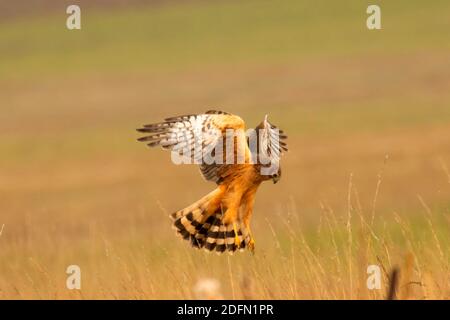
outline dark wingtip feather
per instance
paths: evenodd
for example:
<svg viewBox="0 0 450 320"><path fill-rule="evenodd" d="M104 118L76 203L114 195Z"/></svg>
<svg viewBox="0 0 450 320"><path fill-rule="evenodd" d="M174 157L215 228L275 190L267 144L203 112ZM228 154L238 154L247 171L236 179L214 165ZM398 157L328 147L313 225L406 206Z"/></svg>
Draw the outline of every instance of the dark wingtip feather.
<svg viewBox="0 0 450 320"><path fill-rule="evenodd" d="M176 116L172 117L166 118L163 120L166 122L171 122L189 119L191 117L196 116L196 114L187 114L185 115Z"/></svg>
<svg viewBox="0 0 450 320"><path fill-rule="evenodd" d="M158 146L159 145L159 141L155 141L157 142L152 142L147 144L147 146L152 147Z"/></svg>
<svg viewBox="0 0 450 320"><path fill-rule="evenodd" d="M149 137L141 137L137 139L138 142L142 142L147 141L145 140Z"/></svg>
<svg viewBox="0 0 450 320"><path fill-rule="evenodd" d="M216 110L211 109L211 110L206 111L205 114L214 114L221 115L221 114L225 115L229 115L231 114L225 111L217 110Z"/></svg>

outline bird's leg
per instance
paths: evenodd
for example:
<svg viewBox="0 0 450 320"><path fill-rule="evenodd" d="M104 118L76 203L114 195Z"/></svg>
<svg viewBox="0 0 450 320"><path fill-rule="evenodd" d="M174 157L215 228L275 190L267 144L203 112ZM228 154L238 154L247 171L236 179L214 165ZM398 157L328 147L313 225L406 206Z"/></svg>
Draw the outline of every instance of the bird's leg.
<svg viewBox="0 0 450 320"><path fill-rule="evenodd" d="M250 234L250 240L248 245L250 250L253 252L254 252L255 248L255 241L250 231L249 230Z"/></svg>
<svg viewBox="0 0 450 320"><path fill-rule="evenodd" d="M255 249L255 241L252 234L249 223L247 223L245 224L249 234L250 239L248 245L248 247L253 253Z"/></svg>
<svg viewBox="0 0 450 320"><path fill-rule="evenodd" d="M236 201L228 203L227 209L223 215L223 224L228 225L232 224L235 236L234 235L235 240L235 244L237 248L239 248L241 243L241 242L238 235L238 231L237 222L238 218L239 202L237 201Z"/></svg>
<svg viewBox="0 0 450 320"><path fill-rule="evenodd" d="M238 235L238 231L237 229L236 222L233 222L233 228L235 236L235 244L237 248L239 248L241 243Z"/></svg>
<svg viewBox="0 0 450 320"><path fill-rule="evenodd" d="M252 194L248 196L248 201L246 205L244 210L243 221L245 227L248 232L250 239L248 244L248 248L253 252L254 252L255 246L255 241L252 234L250 226L250 220L253 212L254 198L254 194Z"/></svg>

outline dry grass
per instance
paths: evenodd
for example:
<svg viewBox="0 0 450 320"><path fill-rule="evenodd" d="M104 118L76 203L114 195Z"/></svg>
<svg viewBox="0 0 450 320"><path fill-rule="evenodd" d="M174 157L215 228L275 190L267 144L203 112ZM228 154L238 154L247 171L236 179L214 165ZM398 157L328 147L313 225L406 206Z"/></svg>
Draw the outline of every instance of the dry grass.
<svg viewBox="0 0 450 320"><path fill-rule="evenodd" d="M224 298L299 299L382 299L387 297L391 270L399 267L398 298L449 298L449 200L450 128L444 123L405 123L398 128L362 129L347 121L341 124L349 128L326 128L318 132L298 129L293 121L274 109L274 120L290 133L290 151L283 161L283 180L275 186L266 183L259 191L253 223L257 245L256 255L246 253L223 257L195 251L176 237L171 229L168 214L189 204L208 192L214 185L203 182L195 167L178 167L169 162L169 154L159 150L148 150L133 140L138 136L132 130L144 122L183 112L197 104L196 99L179 108L168 108L164 111L143 108L145 94L136 89L142 100L133 102L138 106L128 113L122 106L133 84L132 79L123 90L111 83L104 85L94 77L89 88L82 83L81 107L60 109L53 100L55 85L62 96L74 89L63 80L58 84L50 82L27 88L26 84L4 94L16 108L10 114L10 120L3 128L0 218L0 297L5 299L18 298L97 298L118 299L195 298L194 288L200 278L213 278L219 280ZM82 291L66 290L66 267L72 264L80 265L82 272ZM383 272L382 290L368 291L366 285L368 264L381 265ZM299 118L313 114L311 121L317 123L329 114L329 110L315 112L295 108ZM28 101L37 101L42 107L39 112L27 106ZM105 94L110 90L116 92L117 102ZM169 102L181 103L181 97L170 96ZM362 111L355 108L341 112L357 113ZM246 78L258 77L258 72L251 72ZM183 75L171 78L181 83ZM197 96L193 88L187 96ZM102 111L107 105L109 112L105 116ZM243 117L252 111L243 109Z"/></svg>
<svg viewBox="0 0 450 320"><path fill-rule="evenodd" d="M330 114L330 110L293 109L300 120L306 116L321 129L309 131L302 123L296 124L272 107L263 110L276 113L271 117L290 133L290 152L283 161L283 180L275 186L267 184L259 191L254 219L257 250L254 256L248 253L222 257L195 251L173 235L167 215L206 194L213 186L202 181L194 167L176 167L169 162L169 155L159 150L147 150L133 140L137 137L132 128L166 115L182 113L210 102L196 102L200 95L194 87L186 91L186 97L192 97L187 106L170 108L169 104L182 105L182 97L170 96L168 101L156 93L145 94L146 86L154 80L140 77L134 81L130 79L125 87L110 81L106 84L95 77L78 85L73 81L47 82L29 87L22 83L3 95L14 107L4 127L0 189L2 195L0 223L0 294L2 298L126 298L194 298L194 286L200 278L209 277L220 280L223 298L352 299L386 299L390 273L397 265L400 276L409 279L399 281L400 298L448 298L449 203L450 185L448 177L450 133L448 124L407 122L396 128L363 129L354 126L354 119L333 121L347 128L320 127L320 120ZM72 264L80 265L82 272L82 291L73 293L65 288L66 268ZM378 264L384 269L382 290L370 291L365 287L368 264ZM82 92L72 108L59 109L54 100L56 87L61 96L73 91L74 87ZM146 96L167 105L167 111L144 108ZM141 100L131 99L135 109L123 108L134 87ZM303 97L320 106L315 93L311 92ZM359 108L340 109L349 114L363 114ZM244 116L253 114L251 109L231 110ZM173 86L184 81L182 75L172 76ZM42 107L38 111L27 104L36 100ZM252 70L245 79L257 78L260 72ZM403 268L407 254L413 254L413 261ZM436 115L423 109L424 121ZM221 83L227 91L228 81L224 74ZM106 94L115 91L116 101ZM255 107L254 118L262 111ZM395 111L401 113L407 110L399 107ZM239 103L240 95L231 99ZM107 106L109 111L106 115L102 112Z"/></svg>
<svg viewBox="0 0 450 320"><path fill-rule="evenodd" d="M357 0L345 7L324 4L313 11L302 2L290 1L284 7L273 1L249 1L244 7L228 1L216 4L192 1L187 7L172 5L86 15L84 31L67 37L66 30L55 28L62 20L54 16L33 21L5 22L1 29L0 74L0 198L0 299L151 299L212 297L259 299L449 299L450 189L450 76L445 14L448 2L438 1L432 5L409 1L386 4L386 29L369 37L361 24L362 5ZM264 184L258 192L253 222L256 241L256 255L245 252L230 256L216 256L192 249L172 232L168 214L192 203L215 187L201 180L196 167L172 165L169 154L145 148L136 142L135 127L172 115L202 111L217 107L240 115L253 126L266 114L289 134L290 153L282 160L283 178L277 185ZM378 264L383 272L381 290L367 290L367 265ZM66 268L73 264L81 266L81 291L66 289Z"/></svg>
<svg viewBox="0 0 450 320"><path fill-rule="evenodd" d="M43 163L20 166L23 171L4 172L7 183L2 184L3 193L9 196L2 204L2 226L0 240L0 296L5 299L16 298L94 298L119 299L195 298L195 284L204 277L219 280L222 289L220 295L226 298L267 299L383 299L388 296L391 270L398 267L400 276L396 297L404 299L449 298L449 227L448 209L438 204L450 190L444 166L438 167L433 180L440 190L433 196L413 196L407 206L397 205L398 212L387 208L392 204L408 200L409 195L389 192L389 184L398 184L397 189L409 188L413 191L421 190L417 185L392 174L397 165L380 157L378 171L367 163L340 180L338 175L324 178L322 172L341 169L337 162L312 164L323 151L316 151L312 145L299 164L294 151L287 156L284 167L285 177L280 184L263 186L258 197L254 221L257 248L255 256L247 252L229 256L219 256L192 249L174 235L167 214L198 198L212 186L202 182L195 169L174 167L161 151L149 151L139 147L125 155L67 160L41 167ZM65 287L67 265L78 264L82 271L82 291L69 291ZM378 264L383 270L382 290L369 291L366 286L367 265ZM319 194L315 209L307 200L316 198L307 185L322 184L321 179L332 186L342 183L343 193L326 192L328 199ZM372 151L371 145L364 147L353 137L359 155ZM335 138L332 142L336 148L340 140ZM418 153L414 160L420 162L422 158ZM427 199L432 199L434 205L430 208ZM426 170L421 174L428 175L434 171Z"/></svg>

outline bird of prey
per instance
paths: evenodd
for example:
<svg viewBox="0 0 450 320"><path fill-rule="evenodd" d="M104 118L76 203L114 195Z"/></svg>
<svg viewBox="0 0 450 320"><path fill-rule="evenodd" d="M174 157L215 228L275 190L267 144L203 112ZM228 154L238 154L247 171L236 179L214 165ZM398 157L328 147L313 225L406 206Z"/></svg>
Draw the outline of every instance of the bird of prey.
<svg viewBox="0 0 450 320"><path fill-rule="evenodd" d="M184 163L195 163L199 165L201 173L206 180L217 183L216 189L189 206L170 215L177 233L195 247L218 253L241 251L247 248L254 252L255 243L250 227L250 223L257 189L262 182L272 180L274 184L280 180L281 170L279 163L280 156L287 150L286 135L265 118L255 129L246 130L244 121L238 116L222 111L210 110L202 114L192 114L167 118L162 122L145 125L136 131L147 134L137 140L146 143L151 147L158 146L172 151L172 160Z"/></svg>

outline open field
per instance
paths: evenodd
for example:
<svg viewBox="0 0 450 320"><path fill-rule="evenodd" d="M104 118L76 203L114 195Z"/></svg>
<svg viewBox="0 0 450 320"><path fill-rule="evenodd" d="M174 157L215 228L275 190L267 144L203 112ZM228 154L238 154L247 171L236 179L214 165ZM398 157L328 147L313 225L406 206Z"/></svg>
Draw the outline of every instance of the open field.
<svg viewBox="0 0 450 320"><path fill-rule="evenodd" d="M164 299L196 298L193 289L198 280L212 278L219 280L223 298L316 299L385 298L391 270L399 266L401 277L398 298L450 299L450 32L450 2L399 1L382 4L383 31L367 31L365 24L367 2L349 1L344 5L327 2L275 1L191 1L183 3L172 1L155 6L136 1L135 6L106 9L100 5L82 11L82 31L65 30L65 14L52 10L21 16L14 15L0 22L0 262L0 299L25 298ZM192 249L174 234L167 215L190 204L215 187L203 181L195 166L173 166L168 152L147 149L136 141L135 127L173 115L204 111L215 107L240 115L251 126L256 126L265 114L288 133L290 151L282 161L283 179L276 185L266 183L258 192L253 223L257 252L218 256ZM366 286L366 268L374 263L383 269L382 289L370 291ZM66 289L66 267L75 263L82 269L82 289L73 291Z"/></svg>

